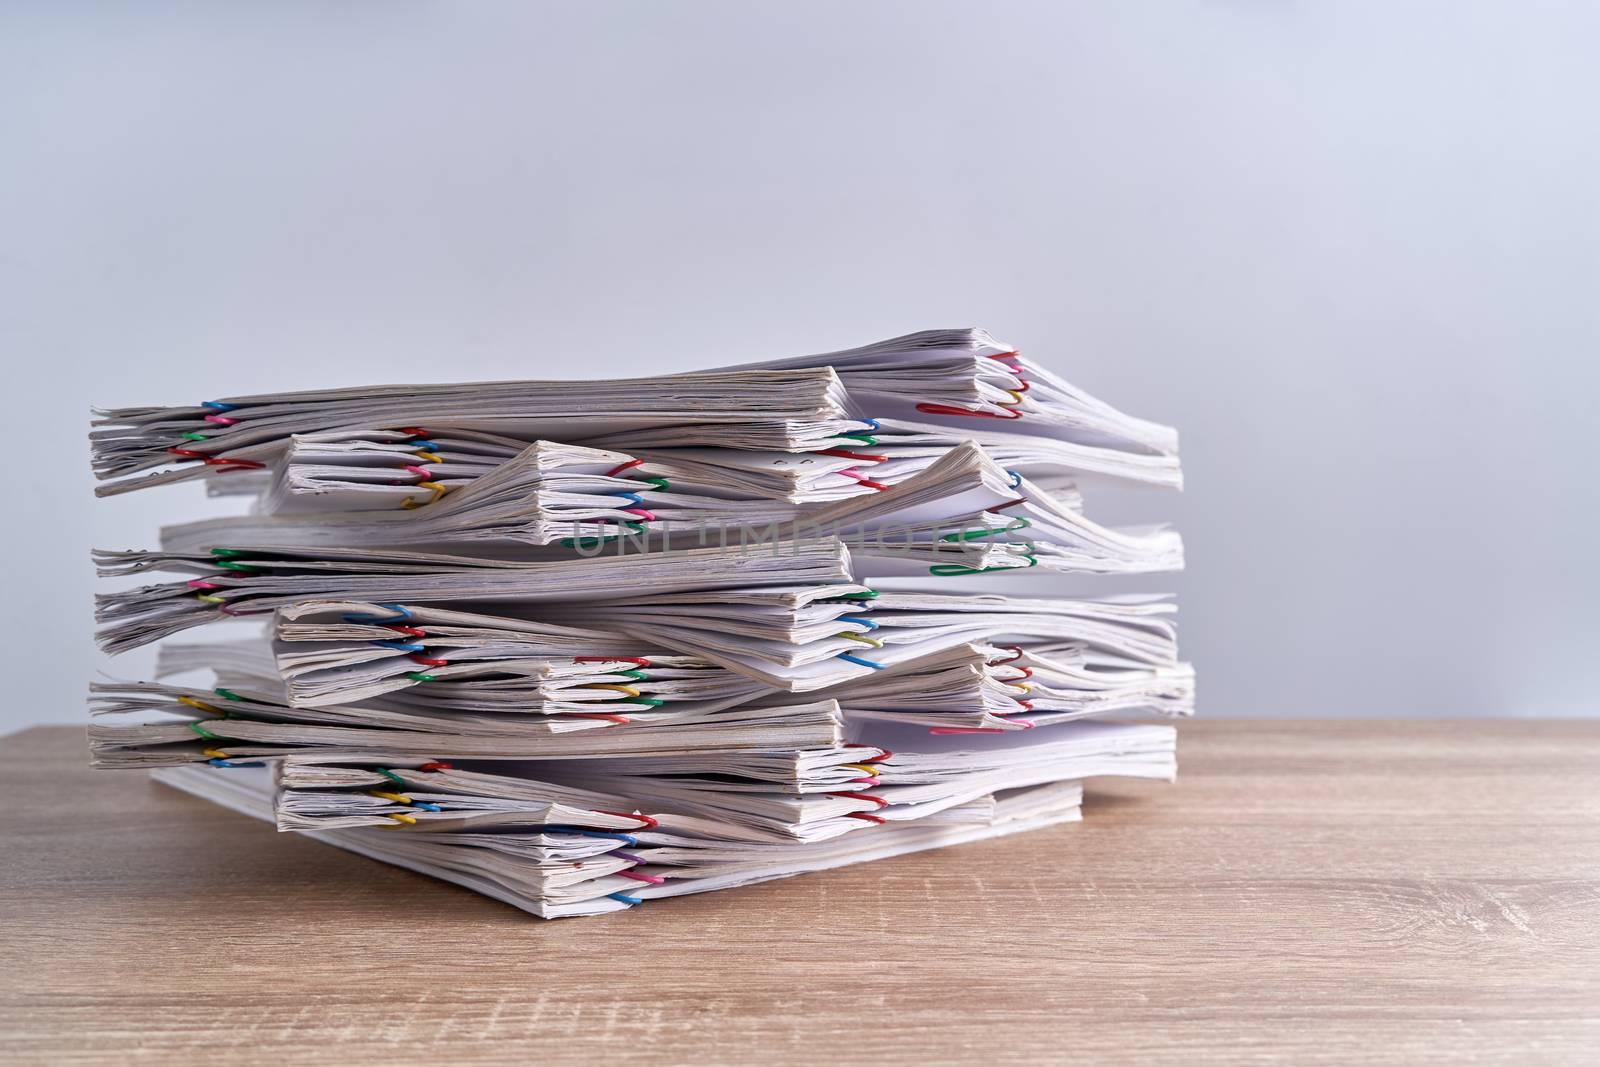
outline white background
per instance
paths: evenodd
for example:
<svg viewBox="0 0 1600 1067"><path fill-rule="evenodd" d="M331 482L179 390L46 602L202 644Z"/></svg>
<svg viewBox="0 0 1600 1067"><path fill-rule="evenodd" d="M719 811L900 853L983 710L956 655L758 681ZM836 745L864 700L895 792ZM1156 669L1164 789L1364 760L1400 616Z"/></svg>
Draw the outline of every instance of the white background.
<svg viewBox="0 0 1600 1067"><path fill-rule="evenodd" d="M1591 714L1597 685L1597 356L1600 328L1597 5L1538 2L846 3L13 3L0 8L0 338L5 360L7 726L81 721L84 680L104 665L91 646L89 546L149 546L156 525L208 507L192 487L93 502L84 434L90 404L188 403L226 393L397 380L628 375L827 350L929 326L982 325L1114 404L1182 428L1188 492L1090 501L1101 515L1171 516L1188 537L1190 573L1158 584L1182 592L1186 649L1202 671L1202 712L1214 716ZM136 654L110 669L137 676L149 660Z"/></svg>

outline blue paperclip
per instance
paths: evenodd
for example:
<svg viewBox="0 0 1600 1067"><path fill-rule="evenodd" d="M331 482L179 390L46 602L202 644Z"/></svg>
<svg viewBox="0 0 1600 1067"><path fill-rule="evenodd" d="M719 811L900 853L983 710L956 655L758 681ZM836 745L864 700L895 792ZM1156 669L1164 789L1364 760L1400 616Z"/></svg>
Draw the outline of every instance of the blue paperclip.
<svg viewBox="0 0 1600 1067"><path fill-rule="evenodd" d="M609 839L621 841L633 847L639 847L640 843L636 837L624 833L597 831L578 827L566 826L546 826L541 828L540 832L549 833L561 833L596 838Z"/></svg>
<svg viewBox="0 0 1600 1067"><path fill-rule="evenodd" d="M357 613L348 613L341 616L346 623L366 624L387 624L400 622L412 618L412 612L403 605L385 603L379 605L398 614L390 618L385 618L380 616Z"/></svg>
<svg viewBox="0 0 1600 1067"><path fill-rule="evenodd" d="M840 653L836 657L856 664L865 666L879 670L886 669L886 665L845 653Z"/></svg>

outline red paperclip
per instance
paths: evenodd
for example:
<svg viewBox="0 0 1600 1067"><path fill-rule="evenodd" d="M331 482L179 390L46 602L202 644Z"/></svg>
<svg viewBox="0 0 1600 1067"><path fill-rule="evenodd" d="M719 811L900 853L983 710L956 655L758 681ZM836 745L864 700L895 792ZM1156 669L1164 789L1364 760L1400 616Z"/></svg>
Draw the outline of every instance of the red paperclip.
<svg viewBox="0 0 1600 1067"><path fill-rule="evenodd" d="M917 411L929 414L980 417L986 417L1004 420L1013 420L1022 418L1024 413L1020 411L1012 411L1012 413L1003 415L992 412L975 410L956 407L949 405L926 403L920 403L915 406Z"/></svg>
<svg viewBox="0 0 1600 1067"><path fill-rule="evenodd" d="M659 823L655 818L634 813L621 813L610 811L595 809L597 813L638 820L643 824L641 829L653 830L659 827Z"/></svg>
<svg viewBox="0 0 1600 1067"><path fill-rule="evenodd" d="M425 638L428 636L425 630L415 627L398 624L383 624L384 628L387 628L397 632L404 633L419 638Z"/></svg>
<svg viewBox="0 0 1600 1067"><path fill-rule="evenodd" d="M189 449L177 447L169 447L167 452L187 458L201 460L206 466L214 466L232 469L266 469L266 465L255 461L217 457L208 455Z"/></svg>
<svg viewBox="0 0 1600 1067"><path fill-rule="evenodd" d="M888 490L890 486L868 478L852 468L839 471L837 473L852 479L865 486L880 491Z"/></svg>
<svg viewBox="0 0 1600 1067"><path fill-rule="evenodd" d="M632 459L613 468L605 473L603 477L617 477L622 472L641 465L646 461L642 459Z"/></svg>
<svg viewBox="0 0 1600 1067"><path fill-rule="evenodd" d="M831 792L827 795L869 801L881 807L887 807L890 803L886 799L868 794L856 792Z"/></svg>
<svg viewBox="0 0 1600 1067"><path fill-rule="evenodd" d="M1024 368L1014 362L1006 362L1020 359L1020 353L1016 351L1002 353L988 354L988 358L1001 362L1019 379L1020 387L1010 391L1021 393L1027 393L1031 387L1031 383L1024 375Z"/></svg>
<svg viewBox="0 0 1600 1067"><path fill-rule="evenodd" d="M1001 728L966 728L934 727L929 730L929 734L940 735L985 734L991 733L1010 732ZM1035 727L1035 723L1028 721L1022 721L1015 724L1025 729L1031 729Z"/></svg>

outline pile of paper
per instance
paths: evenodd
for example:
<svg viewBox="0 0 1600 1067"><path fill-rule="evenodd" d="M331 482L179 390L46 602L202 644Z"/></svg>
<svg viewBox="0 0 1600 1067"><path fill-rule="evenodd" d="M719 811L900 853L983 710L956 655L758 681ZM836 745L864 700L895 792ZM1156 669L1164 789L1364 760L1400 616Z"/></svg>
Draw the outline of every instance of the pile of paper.
<svg viewBox="0 0 1600 1067"><path fill-rule="evenodd" d="M1175 774L1174 728L1149 721L1192 713L1194 671L1178 658L1171 601L1160 596L1073 597L1071 575L1167 572L1182 567L1182 541L1167 528L1111 529L1084 515L1081 489L1108 481L1180 487L1174 431L1126 416L977 329L923 332L844 352L656 378L396 386L261 395L101 412L90 437L102 495L204 476L211 491L250 500L247 514L164 527L157 549L96 553L102 575L159 578L98 596L101 645L119 652L213 623L234 623L161 648L157 680L94 684L90 741L97 766L153 769L167 783L350 850L457 882L547 918L590 913L1077 820L1083 778L1114 775L1169 779Z"/></svg>

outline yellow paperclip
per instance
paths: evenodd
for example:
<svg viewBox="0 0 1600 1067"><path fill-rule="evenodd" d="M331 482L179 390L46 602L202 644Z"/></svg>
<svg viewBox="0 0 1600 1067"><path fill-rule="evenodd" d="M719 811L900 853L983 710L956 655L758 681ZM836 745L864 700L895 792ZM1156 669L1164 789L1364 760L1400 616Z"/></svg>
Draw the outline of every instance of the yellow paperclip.
<svg viewBox="0 0 1600 1067"><path fill-rule="evenodd" d="M185 695L181 695L176 698L180 703L211 714L225 717L225 712L221 709L206 703Z"/></svg>
<svg viewBox="0 0 1600 1067"><path fill-rule="evenodd" d="M616 684L590 684L582 687L614 691L623 693L631 697L638 698L642 697L642 692L634 687Z"/></svg>
<svg viewBox="0 0 1600 1067"><path fill-rule="evenodd" d="M1031 693L1033 687L1031 684L1018 682L1016 683L1006 683L1020 689L1025 693Z"/></svg>
<svg viewBox="0 0 1600 1067"><path fill-rule="evenodd" d="M414 816L403 813L390 813L385 816L395 821L398 825L390 828L399 828L399 825L415 825L417 820Z"/></svg>
<svg viewBox="0 0 1600 1067"><path fill-rule="evenodd" d="M216 759L227 760L231 758L224 752L218 749L212 748L202 750L202 754L212 759Z"/></svg>
<svg viewBox="0 0 1600 1067"><path fill-rule="evenodd" d="M226 599L220 596L201 594L197 594L196 599L203 602L210 603L226 603Z"/></svg>
<svg viewBox="0 0 1600 1067"><path fill-rule="evenodd" d="M443 457L436 453L424 450L420 450L412 453L419 458L432 462L439 463L443 462Z"/></svg>
<svg viewBox="0 0 1600 1067"><path fill-rule="evenodd" d="M419 502L414 498L408 497L402 501L402 508L410 509L434 503L447 492L447 488L436 481L421 481L412 488L422 488L431 490L435 495L429 500L424 502Z"/></svg>
<svg viewBox="0 0 1600 1067"><path fill-rule="evenodd" d="M1010 394L1014 399L1014 404L1021 404L1023 401L1023 394L1017 391L1007 389L1002 391L1004 391Z"/></svg>
<svg viewBox="0 0 1600 1067"><path fill-rule="evenodd" d="M385 799L394 802L410 805L413 799L406 795L389 792L377 791L369 791L368 795L378 798Z"/></svg>
<svg viewBox="0 0 1600 1067"><path fill-rule="evenodd" d="M874 777L881 777L881 771L877 768L870 765L862 764L844 764L843 767L847 769L860 771Z"/></svg>
<svg viewBox="0 0 1600 1067"><path fill-rule="evenodd" d="M880 640L851 632L842 632L835 635L836 637L847 638L863 643L875 648L880 648L884 647L884 642Z"/></svg>

